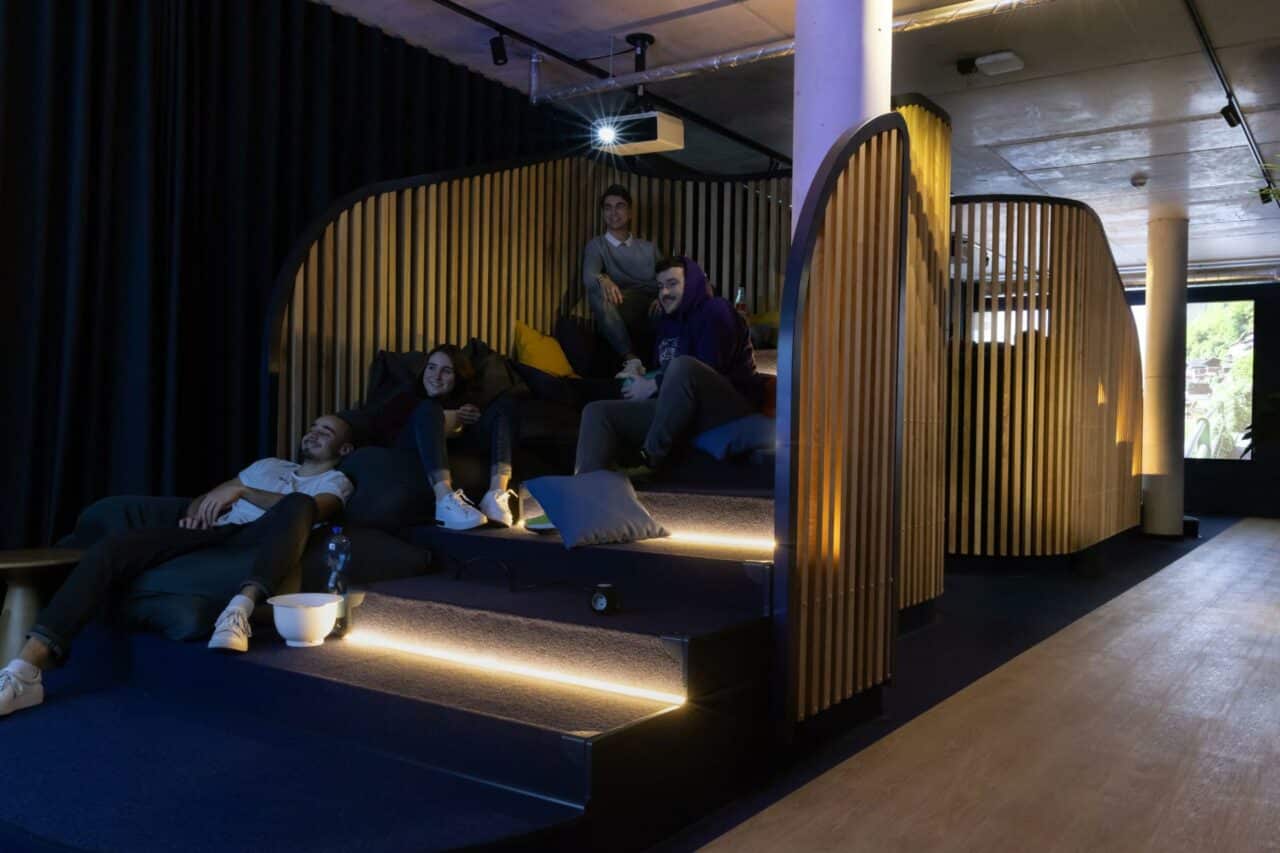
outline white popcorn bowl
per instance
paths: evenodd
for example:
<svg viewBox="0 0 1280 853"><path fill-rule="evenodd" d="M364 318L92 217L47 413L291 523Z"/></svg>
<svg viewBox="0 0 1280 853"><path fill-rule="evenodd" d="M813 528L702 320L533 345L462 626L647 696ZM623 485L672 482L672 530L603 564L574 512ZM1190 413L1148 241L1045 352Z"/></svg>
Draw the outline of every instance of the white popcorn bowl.
<svg viewBox="0 0 1280 853"><path fill-rule="evenodd" d="M310 647L319 646L333 629L335 624L341 597L335 594L323 593L296 593L270 597L266 602L272 606L275 625L278 632L290 647Z"/></svg>

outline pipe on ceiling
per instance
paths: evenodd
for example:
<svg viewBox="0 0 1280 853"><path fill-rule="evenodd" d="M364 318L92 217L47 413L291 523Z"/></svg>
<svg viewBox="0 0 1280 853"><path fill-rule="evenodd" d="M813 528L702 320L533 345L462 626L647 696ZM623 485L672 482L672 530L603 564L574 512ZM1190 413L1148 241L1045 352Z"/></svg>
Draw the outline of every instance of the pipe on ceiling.
<svg viewBox="0 0 1280 853"><path fill-rule="evenodd" d="M1183 0L1197 32L1197 36L1224 91L1228 104L1234 112L1252 155L1256 162L1267 187L1271 190L1271 197L1277 207L1280 207L1280 193L1272 174L1273 167L1267 164L1257 141L1249 124L1248 119L1235 94L1210 38L1194 0Z"/></svg>
<svg viewBox="0 0 1280 853"><path fill-rule="evenodd" d="M701 73L720 71L793 55L796 41L792 38L726 52L657 68L560 87L544 93L531 89L530 98L534 104L565 100L592 94L625 90L637 86L679 79ZM893 32L906 32L1010 12L1016 9L1046 4L1054 0L965 0L944 7L896 16L893 22Z"/></svg>
<svg viewBox="0 0 1280 853"><path fill-rule="evenodd" d="M1269 284L1280 283L1280 266L1267 266L1250 265L1246 266L1227 266L1200 270L1188 269L1187 284L1191 286L1220 285ZM1146 284L1145 272L1130 272L1122 276L1122 281L1125 288L1144 288Z"/></svg>
<svg viewBox="0 0 1280 853"><path fill-rule="evenodd" d="M609 72L585 60L577 59L555 49L548 45L451 0L431 0L436 4L526 45L543 58L551 58L598 78L610 78ZM789 167L792 161L790 157L755 140L667 99L648 93L646 97L651 104L685 120L698 124L724 138L728 139L769 158L771 162L769 171L774 171L774 164ZM531 69L531 84L536 83L537 72Z"/></svg>

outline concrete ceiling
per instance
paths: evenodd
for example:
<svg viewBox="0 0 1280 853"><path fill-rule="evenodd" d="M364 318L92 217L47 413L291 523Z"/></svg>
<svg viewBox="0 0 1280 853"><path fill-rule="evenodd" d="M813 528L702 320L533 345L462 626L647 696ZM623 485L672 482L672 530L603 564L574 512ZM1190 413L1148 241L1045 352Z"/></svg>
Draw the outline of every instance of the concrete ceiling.
<svg viewBox="0 0 1280 853"><path fill-rule="evenodd" d="M1280 207L1260 204L1255 191L1262 183L1241 129L1229 127L1218 114L1226 101L1181 0L1057 0L1011 13L894 36L894 93L923 92L950 112L954 124L953 191L957 194L1002 193L1048 194L1080 199L1099 212L1121 268L1145 263L1146 221L1151 216L1188 214L1190 221L1190 260L1196 264L1280 258ZM643 30L658 37L649 60L650 68L791 36L796 0L647 0L643 4L613 0L459 0L467 7L580 59L627 47L621 36ZM1275 0L1198 0L1204 21L1268 162L1280 163L1280 4ZM785 153L791 149L792 60L786 59L655 85L651 90ZM528 91L528 49L509 43L510 64L493 66L487 44L493 32L428 0L327 0L330 6L520 90ZM759 171L768 165L764 156L687 124L686 150L678 158L697 169L720 172ZM995 78L956 73L957 59L1012 49L1026 62L1024 70ZM541 75L548 86L590 79L584 73L548 60ZM894 0L897 14L946 5L951 0ZM565 103L587 115L602 107L595 101ZM631 70L631 58L624 54L615 60L618 74ZM1140 171L1148 176L1146 187L1133 188L1129 178Z"/></svg>

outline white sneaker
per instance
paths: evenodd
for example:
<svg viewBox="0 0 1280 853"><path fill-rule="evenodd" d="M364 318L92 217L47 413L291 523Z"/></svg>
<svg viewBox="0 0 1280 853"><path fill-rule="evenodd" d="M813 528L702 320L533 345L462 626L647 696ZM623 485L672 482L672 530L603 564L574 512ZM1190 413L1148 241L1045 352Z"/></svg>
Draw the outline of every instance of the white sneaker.
<svg viewBox="0 0 1280 853"><path fill-rule="evenodd" d="M462 490L458 489L442 498L436 500L435 516L437 524L444 526L448 529L461 530L473 529L486 523L486 516L471 503Z"/></svg>
<svg viewBox="0 0 1280 853"><path fill-rule="evenodd" d="M641 360L637 358L627 359L621 369L614 377L620 379L642 377L645 375L645 369Z"/></svg>
<svg viewBox="0 0 1280 853"><path fill-rule="evenodd" d="M0 717L43 703L44 691L40 671L33 667L35 674L34 679L18 672L14 661L0 671Z"/></svg>
<svg viewBox="0 0 1280 853"><path fill-rule="evenodd" d="M514 520L509 501L517 495L510 489L503 491L491 490L486 493L479 506L480 511L490 520L507 527L513 526Z"/></svg>
<svg viewBox="0 0 1280 853"><path fill-rule="evenodd" d="M208 648L213 649L238 652L247 652L249 645L249 637L253 636L249 621L249 615L241 608L233 605L227 607L218 618Z"/></svg>

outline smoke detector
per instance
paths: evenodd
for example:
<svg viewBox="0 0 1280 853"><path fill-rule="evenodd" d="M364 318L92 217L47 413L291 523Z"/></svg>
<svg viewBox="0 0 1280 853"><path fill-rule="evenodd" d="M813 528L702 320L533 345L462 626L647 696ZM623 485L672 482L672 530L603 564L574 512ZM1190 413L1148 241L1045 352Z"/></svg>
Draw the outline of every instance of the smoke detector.
<svg viewBox="0 0 1280 853"><path fill-rule="evenodd" d="M957 69L960 74L965 75L980 72L987 76L996 76L1021 70L1025 67L1021 58L1012 51L1001 51L972 58L960 59L957 64Z"/></svg>

